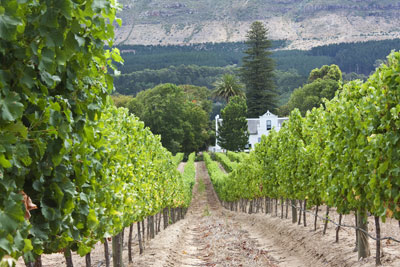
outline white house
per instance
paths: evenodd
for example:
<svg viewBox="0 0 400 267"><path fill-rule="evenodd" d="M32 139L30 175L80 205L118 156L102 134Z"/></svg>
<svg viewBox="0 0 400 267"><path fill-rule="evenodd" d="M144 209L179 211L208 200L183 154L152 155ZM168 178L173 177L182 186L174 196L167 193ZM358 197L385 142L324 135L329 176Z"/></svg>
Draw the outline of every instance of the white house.
<svg viewBox="0 0 400 267"><path fill-rule="evenodd" d="M285 117L279 118L278 116L271 113L268 110L266 113L258 118L247 118L249 135L249 149L251 150L255 144L261 142L261 135L268 135L270 130L273 128L277 131L279 131L281 127L283 122L289 118ZM217 139L215 147L211 147L210 150L214 152L221 152L222 150L218 143ZM222 123L222 119L221 119L218 114L215 118L216 128L216 134L218 137L218 122Z"/></svg>

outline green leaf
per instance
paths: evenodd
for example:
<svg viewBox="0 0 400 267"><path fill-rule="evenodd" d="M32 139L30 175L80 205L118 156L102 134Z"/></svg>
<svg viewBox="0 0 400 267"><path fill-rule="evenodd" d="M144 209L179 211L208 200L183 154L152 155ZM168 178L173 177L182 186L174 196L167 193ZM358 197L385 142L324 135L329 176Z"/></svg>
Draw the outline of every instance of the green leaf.
<svg viewBox="0 0 400 267"><path fill-rule="evenodd" d="M24 243L25 243L23 250L24 253L28 253L26 252L33 250L33 246L32 245L31 240L27 239L24 239Z"/></svg>
<svg viewBox="0 0 400 267"><path fill-rule="evenodd" d="M10 216L7 214L3 212L0 212L0 225L3 227L1 228L5 230L10 233L16 230L19 226L19 222L15 220L12 216Z"/></svg>
<svg viewBox="0 0 400 267"><path fill-rule="evenodd" d="M42 205L42 207L41 211L43 215L46 219L50 221L55 219L56 217L56 213L54 209L50 207L49 207L46 205Z"/></svg>
<svg viewBox="0 0 400 267"><path fill-rule="evenodd" d="M1 154L0 157L0 164L1 164L3 168L8 168L12 167L12 165L9 160L6 159L4 154Z"/></svg>
<svg viewBox="0 0 400 267"><path fill-rule="evenodd" d="M81 243L81 245L80 243L77 251L77 252L79 255L83 257L84 256L89 253L92 249L92 248L85 245Z"/></svg>
<svg viewBox="0 0 400 267"><path fill-rule="evenodd" d="M5 98L1 98L0 101L0 108L2 115L2 119L8 121L14 121L22 116L24 106L22 103L18 102L20 98L18 94L14 92L9 92L9 93Z"/></svg>
<svg viewBox="0 0 400 267"><path fill-rule="evenodd" d="M91 209L89 212L88 216L87 217L87 227L90 229L95 228L99 223L99 222L96 216L95 211Z"/></svg>
<svg viewBox="0 0 400 267"><path fill-rule="evenodd" d="M390 162L386 161L382 163L381 163L378 169L378 173L380 174L384 174L388 168L389 164L389 163Z"/></svg>
<svg viewBox="0 0 400 267"><path fill-rule="evenodd" d="M106 8L107 6L108 8L109 2L106 0L94 0L92 4L92 6L93 10L97 13L101 11L101 10Z"/></svg>
<svg viewBox="0 0 400 267"><path fill-rule="evenodd" d="M42 79L45 83L45 84L51 88L54 87L55 83L61 81L60 77L56 75L52 75L46 71L42 70L40 73L40 75Z"/></svg>
<svg viewBox="0 0 400 267"><path fill-rule="evenodd" d="M5 14L4 14L0 16L0 38L11 41L9 40L14 40L16 36L17 30L17 26L22 24L21 20L9 16Z"/></svg>
<svg viewBox="0 0 400 267"><path fill-rule="evenodd" d="M9 254L11 254L12 250L10 242L6 239L6 238L0 237L0 248L4 250Z"/></svg>
<svg viewBox="0 0 400 267"><path fill-rule="evenodd" d="M9 132L16 133L16 134L18 133L21 137L26 138L27 138L28 133L28 129L25 127L21 121L19 121L14 124L12 124L6 127L5 130Z"/></svg>
<svg viewBox="0 0 400 267"><path fill-rule="evenodd" d="M78 36L80 35L75 34L75 38L78 43L79 46L82 47L85 45L85 38Z"/></svg>
<svg viewBox="0 0 400 267"><path fill-rule="evenodd" d="M75 206L74 201L72 199L68 199L65 203L64 205L64 209L63 210L64 214L70 214L73 210Z"/></svg>
<svg viewBox="0 0 400 267"><path fill-rule="evenodd" d="M63 0L61 3L60 8L62 15L69 20L70 20L72 16L72 12L73 6L71 0Z"/></svg>
<svg viewBox="0 0 400 267"><path fill-rule="evenodd" d="M45 67L45 69L41 69L41 70L45 70L49 72L53 72L54 66L54 62L55 54L54 50L46 48L44 48L41 53L41 59L42 59L41 63L43 63Z"/></svg>
<svg viewBox="0 0 400 267"><path fill-rule="evenodd" d="M24 71L22 79L21 77L21 82L26 86L29 88L33 88L36 83L34 79L35 79L36 73L31 68L26 68Z"/></svg>

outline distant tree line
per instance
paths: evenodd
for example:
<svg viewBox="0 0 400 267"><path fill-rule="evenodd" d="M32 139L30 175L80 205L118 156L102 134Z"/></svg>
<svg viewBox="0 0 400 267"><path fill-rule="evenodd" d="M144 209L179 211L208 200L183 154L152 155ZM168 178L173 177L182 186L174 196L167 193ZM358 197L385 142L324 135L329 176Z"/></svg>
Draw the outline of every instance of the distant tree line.
<svg viewBox="0 0 400 267"><path fill-rule="evenodd" d="M282 50L274 51L272 57L276 63L276 69L283 70L296 69L298 73L307 77L311 70L325 65L336 64L343 72L348 73L355 72L361 74L369 75L376 67L376 61L385 59L386 55L392 50L400 50L400 39L373 41L363 42L334 44L312 48L310 51L296 50ZM193 65L219 67L224 67L230 65L235 65L240 66L246 47L245 42L238 42L234 43L217 43L199 44L184 46L173 45L171 46L152 46L136 45L128 46L126 45L118 47L122 52L122 56L125 60L124 65L119 67L121 73L128 73L150 69L156 70L166 68L170 66ZM271 49L281 48L285 46L285 41L272 41L272 45Z"/></svg>
<svg viewBox="0 0 400 267"><path fill-rule="evenodd" d="M313 48L308 53L313 56L326 56L331 58L334 64L338 65L343 72L349 73L354 72L360 74L368 75L375 70L377 61L379 64L379 60L384 60L389 53L393 50L400 50L400 39L394 39L392 40L374 41L351 43L344 43L322 46Z"/></svg>
<svg viewBox="0 0 400 267"><path fill-rule="evenodd" d="M189 65L209 66L218 67L224 67L230 65L236 65L240 64L246 46L244 42L237 42L233 43L208 43L204 44L178 45L159 46L149 45L126 45L118 46L126 63L118 69L123 73L129 73L146 69L162 69L170 66ZM284 46L286 42L281 40L277 41L272 41L272 45L273 49L279 48Z"/></svg>
<svg viewBox="0 0 400 267"><path fill-rule="evenodd" d="M182 65L180 66L171 66L167 68L156 70L152 70L148 69L127 74L122 74L114 79L114 83L118 94L125 95L135 95L140 92L147 89L152 88L160 84L167 83L171 83L180 85L187 84L206 87L211 90L213 89L216 81L225 74L237 74L239 68L231 67L212 67L191 65L187 66ZM294 89L303 85L307 80L308 74L303 76L298 73L296 69L290 69L286 71L276 70L274 72L274 81L276 85L278 94L278 105L282 105L286 103Z"/></svg>
<svg viewBox="0 0 400 267"><path fill-rule="evenodd" d="M166 83L179 84L177 85L188 84L198 86L203 86L211 89L218 76L220 76L226 73L235 73L235 67L215 67L191 65L181 65L179 66L170 66L166 68L154 70L147 69L126 74L122 74L119 76L115 77L114 82L117 92L121 94L130 95L135 95L139 92L156 86L160 84Z"/></svg>

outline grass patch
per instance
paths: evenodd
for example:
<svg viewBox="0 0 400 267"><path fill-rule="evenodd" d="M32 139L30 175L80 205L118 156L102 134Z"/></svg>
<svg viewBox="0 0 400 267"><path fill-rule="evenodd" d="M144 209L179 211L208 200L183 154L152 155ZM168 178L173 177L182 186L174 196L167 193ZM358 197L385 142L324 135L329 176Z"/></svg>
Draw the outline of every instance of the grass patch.
<svg viewBox="0 0 400 267"><path fill-rule="evenodd" d="M205 193L205 185L203 181L204 180L199 180L198 192L202 194L204 191Z"/></svg>
<svg viewBox="0 0 400 267"><path fill-rule="evenodd" d="M205 208L204 207L203 216L210 216L211 214L211 212L210 212L208 204L207 204Z"/></svg>

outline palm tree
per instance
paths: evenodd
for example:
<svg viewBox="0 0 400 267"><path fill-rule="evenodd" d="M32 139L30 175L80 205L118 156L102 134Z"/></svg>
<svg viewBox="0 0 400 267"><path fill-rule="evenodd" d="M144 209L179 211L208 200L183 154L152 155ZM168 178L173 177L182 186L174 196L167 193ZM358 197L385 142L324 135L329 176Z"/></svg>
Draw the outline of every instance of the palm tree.
<svg viewBox="0 0 400 267"><path fill-rule="evenodd" d="M223 99L227 102L229 102L229 99L234 96L239 96L245 98L245 94L243 90L242 91L243 85L238 81L237 77L231 74L224 74L221 78L214 83L215 90L211 93L214 97Z"/></svg>

